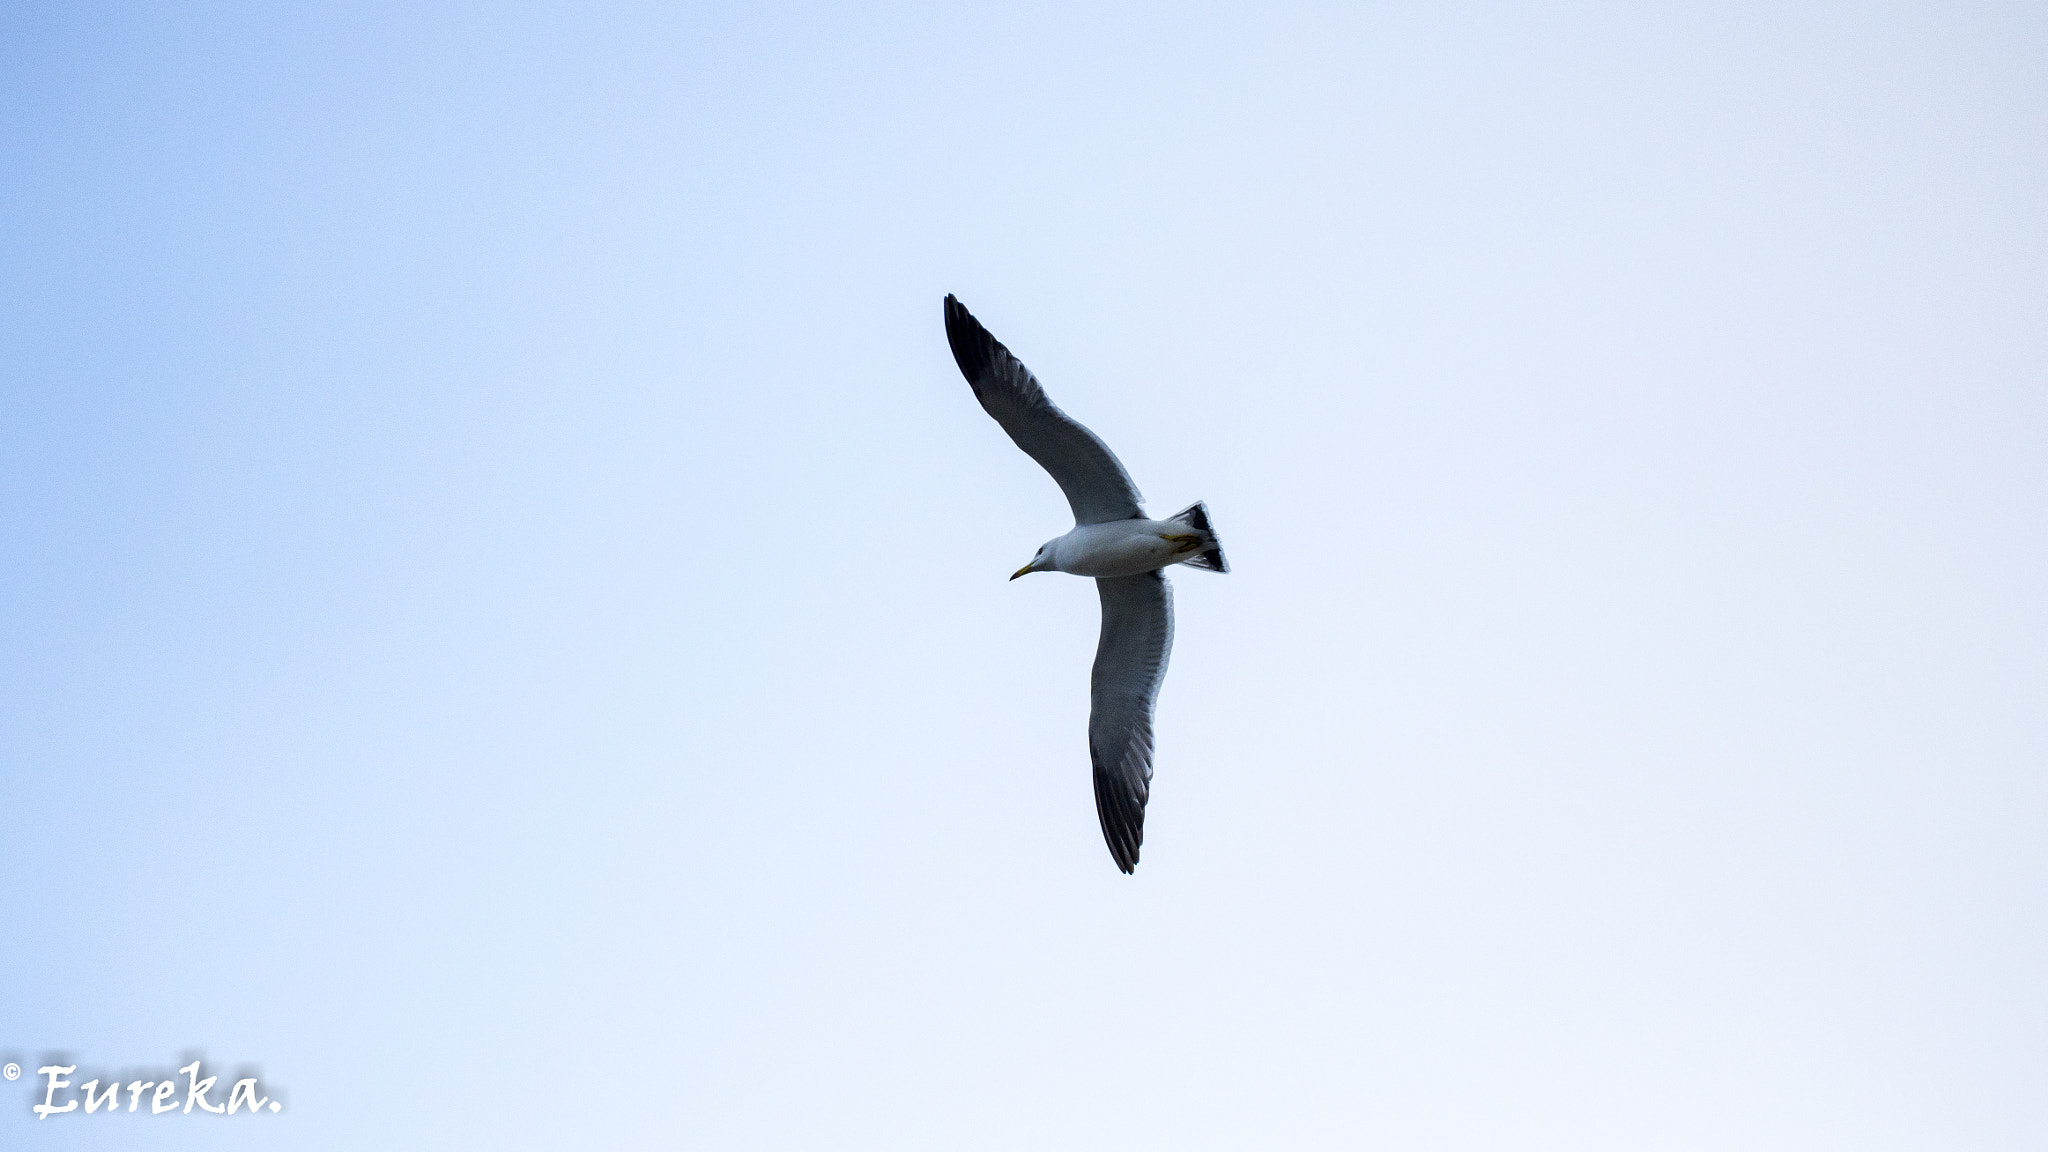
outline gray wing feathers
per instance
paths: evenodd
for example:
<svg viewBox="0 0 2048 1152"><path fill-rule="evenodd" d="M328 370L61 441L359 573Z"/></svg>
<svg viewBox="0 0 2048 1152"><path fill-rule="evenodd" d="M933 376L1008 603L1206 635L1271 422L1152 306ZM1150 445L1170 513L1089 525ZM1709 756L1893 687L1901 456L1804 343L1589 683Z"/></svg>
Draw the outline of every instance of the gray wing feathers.
<svg viewBox="0 0 2048 1152"><path fill-rule="evenodd" d="M1089 740L1098 813L1105 839L1121 871L1131 873L1138 861L1153 758L1152 709L1169 660L1173 631L1171 586L1158 571L1133 576L1097 579L1102 611L1101 635L1093 672Z"/></svg>
<svg viewBox="0 0 2048 1152"><path fill-rule="evenodd" d="M945 320L948 340L960 369L983 407L1024 451L1050 473L1067 497L1078 525L1141 517L1141 496L1120 462L1099 437L1064 413L1048 399L1035 377L950 294L945 300Z"/></svg>

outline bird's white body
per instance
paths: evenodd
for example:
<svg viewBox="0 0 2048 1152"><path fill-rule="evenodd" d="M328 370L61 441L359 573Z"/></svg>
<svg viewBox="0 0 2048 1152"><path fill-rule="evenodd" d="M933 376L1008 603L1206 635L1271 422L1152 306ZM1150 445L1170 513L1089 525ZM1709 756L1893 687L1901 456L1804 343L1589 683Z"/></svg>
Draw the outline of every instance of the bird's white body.
<svg viewBox="0 0 2048 1152"><path fill-rule="evenodd" d="M1214 541L1210 534L1194 531L1185 523L1144 519L1132 519L1081 525L1046 544L1040 555L1050 562L1042 568L1034 566L1033 570L1050 570L1091 577L1120 577L1154 571L1197 555Z"/></svg>

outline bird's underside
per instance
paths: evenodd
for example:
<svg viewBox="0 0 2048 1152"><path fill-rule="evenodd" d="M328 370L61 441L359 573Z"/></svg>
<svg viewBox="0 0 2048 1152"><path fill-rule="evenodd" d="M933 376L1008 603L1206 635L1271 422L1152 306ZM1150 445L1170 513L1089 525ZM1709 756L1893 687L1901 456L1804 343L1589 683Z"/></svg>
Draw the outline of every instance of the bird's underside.
<svg viewBox="0 0 2048 1152"><path fill-rule="evenodd" d="M1092 674L1089 743L1098 813L1106 843L1120 869L1129 874L1138 863L1153 760L1152 710L1170 655L1173 628L1171 588L1162 571L1155 567L1135 574L1103 576L1096 580L1102 608L1102 627ZM1052 404L1033 375L950 294L945 301L946 331L955 358L978 400L1016 444L1050 473L1070 502L1077 526L1067 538L1100 538L1107 528L1091 533L1088 526L1144 519L1139 491L1105 442ZM1221 572L1228 570L1203 506L1196 504L1160 526L1168 546L1160 551L1160 564L1181 563ZM1054 561L1021 571L1053 570Z"/></svg>

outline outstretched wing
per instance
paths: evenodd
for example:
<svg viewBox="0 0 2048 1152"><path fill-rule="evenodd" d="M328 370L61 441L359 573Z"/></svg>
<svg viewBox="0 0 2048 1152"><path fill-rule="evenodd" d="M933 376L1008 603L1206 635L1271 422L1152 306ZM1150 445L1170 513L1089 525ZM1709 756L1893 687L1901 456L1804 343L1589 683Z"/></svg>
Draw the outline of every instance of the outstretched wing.
<svg viewBox="0 0 2048 1152"><path fill-rule="evenodd" d="M1033 375L950 294L945 299L945 323L950 346L963 373L980 403L1015 442L1056 480L1069 501L1078 525L1142 517L1141 496L1120 462L1100 438L1052 404Z"/></svg>
<svg viewBox="0 0 2048 1152"><path fill-rule="evenodd" d="M1098 813L1105 839L1121 871L1131 873L1138 861L1153 761L1152 709L1168 663L1173 631L1171 586L1160 571L1097 580L1102 610L1102 627L1093 673L1089 740Z"/></svg>

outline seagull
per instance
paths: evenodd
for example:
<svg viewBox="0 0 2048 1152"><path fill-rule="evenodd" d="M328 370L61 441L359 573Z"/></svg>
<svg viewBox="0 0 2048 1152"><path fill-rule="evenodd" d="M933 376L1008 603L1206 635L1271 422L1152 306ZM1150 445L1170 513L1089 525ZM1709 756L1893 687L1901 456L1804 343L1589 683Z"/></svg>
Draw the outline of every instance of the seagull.
<svg viewBox="0 0 2048 1152"><path fill-rule="evenodd" d="M1032 373L983 327L953 295L944 301L945 327L952 352L975 397L1018 446L1051 474L1071 505L1076 527L1044 545L1010 580L1035 572L1056 571L1096 578L1103 620L1092 679L1089 743L1098 816L1108 848L1122 873L1132 873L1139 859L1153 760L1152 709L1168 663L1173 631L1171 587L1162 570L1174 563L1223 574L1230 570L1204 504L1199 501L1164 521L1146 518L1141 496L1121 462L1101 439L1051 402Z"/></svg>

